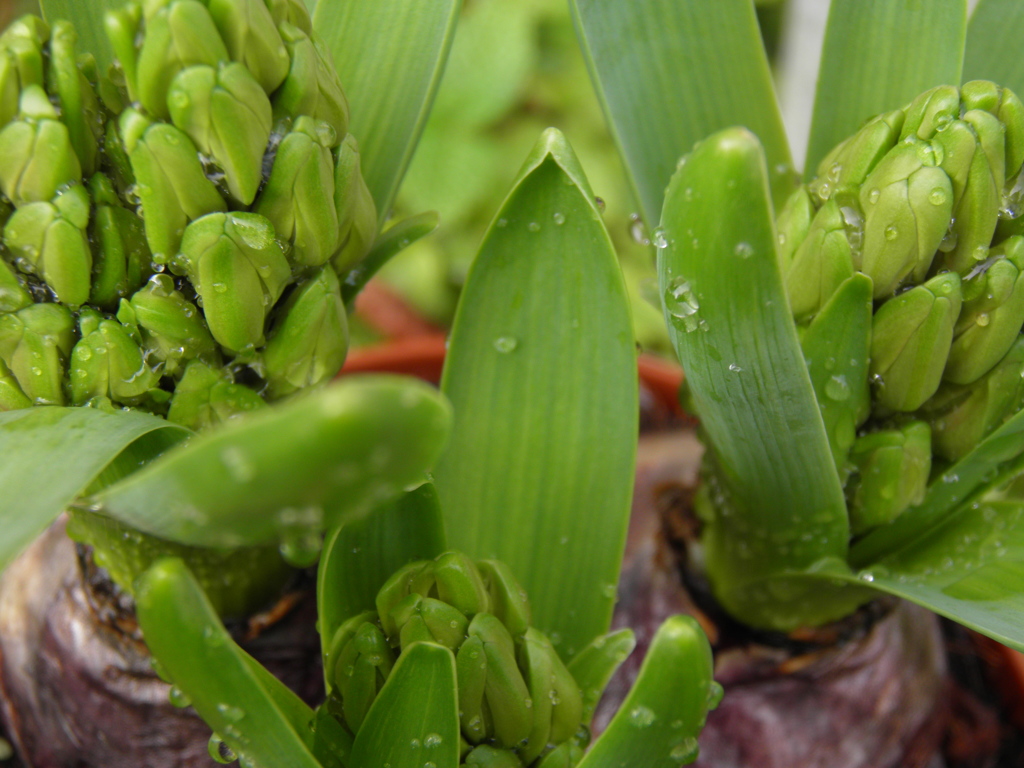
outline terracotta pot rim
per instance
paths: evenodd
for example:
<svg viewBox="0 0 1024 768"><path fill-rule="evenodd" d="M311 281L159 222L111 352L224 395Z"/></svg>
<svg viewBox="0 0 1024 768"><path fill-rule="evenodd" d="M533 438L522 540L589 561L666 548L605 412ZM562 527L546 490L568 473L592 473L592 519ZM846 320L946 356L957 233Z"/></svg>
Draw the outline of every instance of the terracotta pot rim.
<svg viewBox="0 0 1024 768"><path fill-rule="evenodd" d="M387 372L417 376L437 383L441 377L447 345L447 337L443 334L422 334L388 341L351 350L339 375L369 372ZM677 394L684 379L683 369L677 364L648 353L641 353L638 357L638 372L641 382L668 410L677 415L684 415Z"/></svg>

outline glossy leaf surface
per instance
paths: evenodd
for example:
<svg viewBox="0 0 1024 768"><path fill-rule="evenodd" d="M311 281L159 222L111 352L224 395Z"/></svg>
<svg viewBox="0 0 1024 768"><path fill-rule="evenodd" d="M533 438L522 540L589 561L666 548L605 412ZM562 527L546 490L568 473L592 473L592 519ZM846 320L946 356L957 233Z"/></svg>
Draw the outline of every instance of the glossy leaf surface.
<svg viewBox="0 0 1024 768"><path fill-rule="evenodd" d="M428 762L439 768L455 768L459 760L459 727L454 655L446 648L430 643L415 643L403 652L370 709L356 737L348 768L375 768L387 764L394 768L422 768Z"/></svg>
<svg viewBox="0 0 1024 768"><path fill-rule="evenodd" d="M40 407L0 413L0 525L0 569L37 536L102 473L111 478L127 474L189 435L190 431L153 416L137 412L106 413L95 409L80 408Z"/></svg>
<svg viewBox="0 0 1024 768"><path fill-rule="evenodd" d="M78 36L77 47L78 54L90 53L95 56L100 74L105 75L108 67L113 61L114 55L104 27L104 16L107 11L118 9L125 5L124 0L58 0L40 0L39 4L44 18L51 23L57 20L67 20L74 24Z"/></svg>
<svg viewBox="0 0 1024 768"><path fill-rule="evenodd" d="M147 644L167 674L219 737L238 755L256 765L287 765L299 768L321 768L303 738L264 685L265 677L254 672L251 666L254 662L233 642L200 588L181 559L167 559L156 564L139 579L136 592L137 613ZM303 708L310 721L314 713L292 694L287 709Z"/></svg>
<svg viewBox="0 0 1024 768"><path fill-rule="evenodd" d="M777 257L764 158L755 136L743 129L728 129L708 138L682 165L669 186L661 224L666 247L659 252L659 279L670 336L685 370L694 405L709 440L723 487L710 491L721 496L715 517L705 526L704 541L716 594L729 610L752 624L774 624L780 609L764 590L764 580L786 569L802 569L824 557L845 558L849 533L844 497L782 283ZM783 623L799 623L808 617L782 616Z"/></svg>
<svg viewBox="0 0 1024 768"><path fill-rule="evenodd" d="M436 460L449 429L449 408L435 389L419 381L390 376L354 376L326 388L209 431L126 480L110 487L91 499L99 511L155 536L188 544L231 547L304 538L363 515L407 485L421 480Z"/></svg>
<svg viewBox="0 0 1024 768"><path fill-rule="evenodd" d="M890 0L832 0L819 73L804 178L809 180L815 177L817 165L834 146L852 134L868 119L877 114L903 107L921 92L938 85L960 83L967 23L967 0L929 0L925 2L894 2Z"/></svg>
<svg viewBox="0 0 1024 768"><path fill-rule="evenodd" d="M1020 42L1024 35L1024 6L1016 0L980 0L972 14L968 25L963 77L964 82L976 79L987 79L1009 88L1019 95L1024 91L1024 59L1020 55Z"/></svg>
<svg viewBox="0 0 1024 768"><path fill-rule="evenodd" d="M390 576L409 562L433 558L445 550L444 527L436 492L432 484L427 483L381 506L362 519L344 524L326 537L318 571L317 595L319 627L323 643L329 643L338 627L349 618L361 612L375 609L375 596Z"/></svg>
<svg viewBox="0 0 1024 768"><path fill-rule="evenodd" d="M694 618L687 616L673 616L664 622L655 635L632 689L607 728L580 762L578 768L603 768L626 765L650 768L672 768L694 761L698 751L697 739L709 709L715 707L721 690L712 682L712 650Z"/></svg>
<svg viewBox="0 0 1024 768"><path fill-rule="evenodd" d="M555 640L560 653L569 657L609 627L630 507L637 429L636 357L625 293L612 246L574 154L561 134L550 128L535 148L486 237L467 280L453 328L442 385L455 410L453 437L434 474L451 546L480 559L498 558L508 564L530 597L535 625Z"/></svg>
<svg viewBox="0 0 1024 768"><path fill-rule="evenodd" d="M351 108L350 131L359 142L362 173L372 194L381 223L387 219L393 199L427 118L451 44L462 0L432 0L428 2L409 3L405 0L374 0L370 2L319 2L313 16L314 28L324 39L332 55Z"/></svg>
<svg viewBox="0 0 1024 768"><path fill-rule="evenodd" d="M758 135L766 148L773 190L780 205L795 185L791 157L752 3L748 0L571 0L571 7L597 92L630 174L646 222L658 221L664 192L679 158L709 134L730 126L744 125Z"/></svg>

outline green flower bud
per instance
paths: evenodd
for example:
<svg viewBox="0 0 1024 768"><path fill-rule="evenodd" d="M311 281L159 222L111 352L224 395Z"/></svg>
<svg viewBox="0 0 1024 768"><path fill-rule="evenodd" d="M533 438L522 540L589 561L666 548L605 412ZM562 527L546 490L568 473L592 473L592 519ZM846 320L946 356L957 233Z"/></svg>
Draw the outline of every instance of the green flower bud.
<svg viewBox="0 0 1024 768"><path fill-rule="evenodd" d="M0 358L0 411L15 410L32 406L32 401L25 395L14 376L4 362Z"/></svg>
<svg viewBox="0 0 1024 768"><path fill-rule="evenodd" d="M958 384L968 384L980 378L1003 358L1018 336L1024 323L1024 237L1014 236L990 251L991 263L986 270L966 279L963 284L963 307L954 329L954 339L943 376L945 380Z"/></svg>
<svg viewBox="0 0 1024 768"><path fill-rule="evenodd" d="M267 405L256 392L242 385L233 382L225 370L212 368L201 360L193 360L186 366L184 374L176 386L167 416L168 421L182 425L194 430L203 430Z"/></svg>
<svg viewBox="0 0 1024 768"><path fill-rule="evenodd" d="M261 215L245 213L207 215L189 225L182 240L180 258L176 265L183 268L196 290L212 335L226 349L236 353L264 344L264 325L268 313L291 278L291 272L281 247L276 240L273 226Z"/></svg>
<svg viewBox="0 0 1024 768"><path fill-rule="evenodd" d="M866 179L860 193L860 205L865 212L862 271L874 281L874 298L879 299L891 295L908 276L919 282L928 272L934 255L946 233L952 208L952 186L944 171L934 166L935 149L926 141L901 145L887 154Z"/></svg>
<svg viewBox="0 0 1024 768"><path fill-rule="evenodd" d="M478 744L493 733L493 725L485 700L485 688L487 677L487 657L484 651L482 638L477 637L468 637L456 653L456 670L461 733L470 744Z"/></svg>
<svg viewBox="0 0 1024 768"><path fill-rule="evenodd" d="M0 36L0 127L4 126L18 115L22 91L30 85L44 86L44 60L43 47L49 38L49 28L42 19L29 15L16 20Z"/></svg>
<svg viewBox="0 0 1024 768"><path fill-rule="evenodd" d="M76 185L69 188L50 202L29 203L20 208L8 219L3 232L4 241L24 270L40 275L61 302L72 307L80 306L88 300L91 288L92 257L86 232L89 218L90 200L84 187Z"/></svg>
<svg viewBox="0 0 1024 768"><path fill-rule="evenodd" d="M941 167L949 177L953 190L953 212L947 240L949 245L943 245L945 266L964 275L986 258L989 245L997 223L1000 200L1000 190L996 188L992 170L988 166L988 157L979 144L975 127L963 120L955 120L944 125L933 140L942 153ZM985 125L988 121L978 120L978 125Z"/></svg>
<svg viewBox="0 0 1024 768"><path fill-rule="evenodd" d="M911 136L925 140L930 138L943 127L960 115L960 92L953 86L946 85L934 88L921 94L912 101L905 110L906 115L899 139L901 142Z"/></svg>
<svg viewBox="0 0 1024 768"><path fill-rule="evenodd" d="M377 694L389 675L394 663L394 656L381 631L375 624L364 620L351 632L351 637L339 652L333 672L334 693L341 699L345 719L353 731L357 731Z"/></svg>
<svg viewBox="0 0 1024 768"><path fill-rule="evenodd" d="M904 111L896 110L875 117L853 136L839 145L818 166L818 178L807 186L811 194L826 201L836 189L849 186L858 186L864 182L868 174L896 142L904 122Z"/></svg>
<svg viewBox="0 0 1024 768"><path fill-rule="evenodd" d="M976 447L979 442L987 436L1024 405L1024 338L1017 336L1012 347L997 365L980 379L968 385L944 384L924 406L922 412L931 424L933 449L936 454L951 462L957 461Z"/></svg>
<svg viewBox="0 0 1024 768"><path fill-rule="evenodd" d="M79 68L76 50L77 35L69 22L58 21L54 24L50 46L48 89L57 95L61 110L61 120L68 130L70 142L76 153L84 173L90 175L96 170L100 138L102 134L103 116L101 107L92 86Z"/></svg>
<svg viewBox="0 0 1024 768"><path fill-rule="evenodd" d="M96 207L91 226L90 234L94 249L92 288L89 298L91 304L110 310L116 308L120 300L129 296L141 287L148 273L152 259L146 240L142 220L133 212L121 206L110 181L104 174L95 174L90 181L90 189Z"/></svg>
<svg viewBox="0 0 1024 768"><path fill-rule="evenodd" d="M279 237L292 243L291 261L302 266L320 266L329 260L339 246L339 224L335 201L334 163L331 149L337 141L337 134L329 124L306 117L298 117L291 131L279 143L269 178L255 205L253 211L271 220Z"/></svg>
<svg viewBox="0 0 1024 768"><path fill-rule="evenodd" d="M142 18L142 7L136 2L128 2L120 8L108 11L104 17L104 27L117 59L116 63L123 73L125 85L130 101L139 101L137 84L138 76L138 51L136 47L136 41L139 35Z"/></svg>
<svg viewBox="0 0 1024 768"><path fill-rule="evenodd" d="M487 745L479 745L470 751L466 756L463 762L464 765L475 766L482 768L522 768L524 762L519 759L514 752L506 749L501 749Z"/></svg>
<svg viewBox="0 0 1024 768"><path fill-rule="evenodd" d="M815 215L815 209L807 188L802 186L791 194L780 213L776 223L779 261L784 275L790 269L795 253L808 234L812 220Z"/></svg>
<svg viewBox="0 0 1024 768"><path fill-rule="evenodd" d="M279 29L290 58L290 70L283 83L273 96L274 118L305 115L329 123L340 137L347 133L349 118L349 108L329 52L315 33L309 34L285 22Z"/></svg>
<svg viewBox="0 0 1024 768"><path fill-rule="evenodd" d="M337 277L329 267L323 267L310 279L296 287L279 311L263 356L270 393L274 397L281 397L300 389L318 384L335 376L343 364L348 348L348 324Z"/></svg>
<svg viewBox="0 0 1024 768"><path fill-rule="evenodd" d="M225 210L225 204L212 182L206 177L194 146L188 136L174 126L152 122L134 109L129 109L122 114L120 128L136 181L136 191L141 203L147 238L155 263L167 263L178 251L184 230L189 223L207 214Z"/></svg>
<svg viewBox="0 0 1024 768"><path fill-rule="evenodd" d="M0 258L0 314L13 312L32 304L32 297L18 278L13 269Z"/></svg>
<svg viewBox="0 0 1024 768"><path fill-rule="evenodd" d="M938 389L949 352L955 322L961 307L961 282L957 273L943 273L921 285L891 299L875 312L872 325L871 358L870 373L875 386L875 402L883 407L898 411L913 411L922 405Z"/></svg>
<svg viewBox="0 0 1024 768"><path fill-rule="evenodd" d="M167 95L172 80L182 69L196 65L216 66L220 62L230 60L228 51L206 6L198 0L173 0L145 18L144 34L141 48L138 53L134 96L149 113L164 121L168 119Z"/></svg>
<svg viewBox="0 0 1024 768"><path fill-rule="evenodd" d="M450 604L467 616L491 611L491 601L482 577L475 564L467 556L460 552L451 551L438 556L434 561L434 575L438 595L441 600Z"/></svg>
<svg viewBox="0 0 1024 768"><path fill-rule="evenodd" d="M562 744L547 754L536 764L535 768L572 768L582 760L583 756L583 749L574 741L569 741Z"/></svg>
<svg viewBox="0 0 1024 768"><path fill-rule="evenodd" d="M81 165L72 145L68 129L58 118L57 113L41 86L32 85L23 89L20 100L20 117L0 130L0 157L4 157L4 163L0 165L0 189L18 207L28 203L51 200L62 187L82 181Z"/></svg>
<svg viewBox="0 0 1024 768"><path fill-rule="evenodd" d="M334 195L342 246L332 259L332 266L339 275L344 274L364 257L373 244L377 234L377 211L371 194L361 173L358 148L354 137L349 133L338 149L335 170Z"/></svg>
<svg viewBox="0 0 1024 768"><path fill-rule="evenodd" d="M298 28L308 35L312 33L312 24L310 14L303 0L265 0L267 6L276 25L279 26L286 23Z"/></svg>
<svg viewBox="0 0 1024 768"><path fill-rule="evenodd" d="M931 430L928 424L914 420L902 428L871 433L858 438L850 453L850 459L856 469L848 487L851 533L858 535L895 519L908 507L923 500L931 467Z"/></svg>
<svg viewBox="0 0 1024 768"><path fill-rule="evenodd" d="M274 92L283 82L289 71L289 56L270 11L263 0L207 0L207 7L232 60L243 65L267 94Z"/></svg>
<svg viewBox="0 0 1024 768"><path fill-rule="evenodd" d="M359 672L352 662L360 656L354 648L357 626L380 627L378 639L387 638L390 647L404 650L417 641L443 644L455 653L460 729L466 755L472 754L471 745L485 745L494 749L492 756L508 755L519 765L530 765L540 755L579 734L583 716L583 699L579 686L544 634L529 626L529 605L525 595L506 565L496 561L476 563L460 552L446 552L433 560L410 563L394 573L376 594L376 614L362 614L343 623L332 638L326 664L328 680L333 682L332 696L341 698L346 720L353 733L358 727L349 713L343 689L352 683L344 678ZM611 673L594 682L593 696L598 697ZM371 703L361 698L351 705L361 714ZM608 670L606 664L590 664Z"/></svg>
<svg viewBox="0 0 1024 768"><path fill-rule="evenodd" d="M168 105L174 125L189 135L201 152L211 157L224 172L228 189L233 199L245 206L252 203L262 179L262 161L271 130L271 109L269 100L260 85L242 64L230 63L218 67L200 66L183 69L171 83L168 95Z"/></svg>
<svg viewBox="0 0 1024 768"><path fill-rule="evenodd" d="M64 389L65 365L74 344L74 319L66 307L56 304L33 304L14 313L0 315L0 357L23 393L36 405L65 405Z"/></svg>
<svg viewBox="0 0 1024 768"><path fill-rule="evenodd" d="M530 605L525 592L513 575L511 569L501 561L487 560L476 563L490 598L490 610L515 636L526 632L532 622Z"/></svg>
<svg viewBox="0 0 1024 768"><path fill-rule="evenodd" d="M531 627L525 634L519 649L519 659L529 686L534 709L534 728L522 752L524 763L529 764L542 753L549 743L559 744L572 739L579 729L583 714L583 702L579 687L546 636Z"/></svg>
<svg viewBox="0 0 1024 768"><path fill-rule="evenodd" d="M847 234L846 223L837 200L833 197L820 208L814 218L806 235L795 252L785 283L793 313L799 322L818 312L842 283L854 273L852 249Z"/></svg>
<svg viewBox="0 0 1024 768"><path fill-rule="evenodd" d="M114 320L105 319L95 310L83 309L79 319L81 339L75 346L71 358L71 384L72 400L75 405L82 405L93 398L104 397L130 404L141 399L147 392L157 386L159 378L146 364L140 348L124 327Z"/></svg>
<svg viewBox="0 0 1024 768"><path fill-rule="evenodd" d="M221 365L219 349L196 307L174 288L174 280L167 274L157 274L152 277L145 287L134 294L129 302L123 301L117 317L126 326L138 329L143 350L155 360L163 364L161 375L176 376L188 361L199 358L213 366Z"/></svg>
<svg viewBox="0 0 1024 768"><path fill-rule="evenodd" d="M479 613L473 618L468 630L469 636L480 638L487 661L487 678L485 682L485 698L493 720L494 736L497 745L512 749L529 737L533 727L531 708L525 704L531 695L516 662L514 642L510 634L497 618L487 613Z"/></svg>

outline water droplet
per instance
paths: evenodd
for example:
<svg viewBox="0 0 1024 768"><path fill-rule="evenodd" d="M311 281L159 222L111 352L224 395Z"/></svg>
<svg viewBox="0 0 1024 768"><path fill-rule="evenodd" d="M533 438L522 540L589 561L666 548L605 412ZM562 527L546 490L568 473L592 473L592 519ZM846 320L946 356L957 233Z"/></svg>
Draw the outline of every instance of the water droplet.
<svg viewBox="0 0 1024 768"><path fill-rule="evenodd" d="M227 720L231 722L236 723L245 717L245 711L239 707L224 703L217 703L217 711Z"/></svg>
<svg viewBox="0 0 1024 768"><path fill-rule="evenodd" d="M517 340L513 337L507 336L501 336L494 340L493 345L496 351L502 354L508 354L514 351L518 344Z"/></svg>
<svg viewBox="0 0 1024 768"><path fill-rule="evenodd" d="M527 709L532 708L533 704L533 700L528 697L523 701L524 705Z"/></svg>
<svg viewBox="0 0 1024 768"><path fill-rule="evenodd" d="M666 238L665 231L662 227L658 227L652 232L651 240L657 249L663 249L668 246L668 242Z"/></svg>
<svg viewBox="0 0 1024 768"><path fill-rule="evenodd" d="M636 726L641 728L650 726L656 721L656 715L652 710L642 705L634 707L631 711L629 715L631 723Z"/></svg>
<svg viewBox="0 0 1024 768"><path fill-rule="evenodd" d="M313 530L304 532L287 533L280 544L279 549L281 555L288 563L297 568L309 567L316 562L322 548L322 537L318 531Z"/></svg>
<svg viewBox="0 0 1024 768"><path fill-rule="evenodd" d="M191 700L181 689L176 686L172 686L169 691L168 698L172 705L179 708L184 708L191 705Z"/></svg>
<svg viewBox="0 0 1024 768"><path fill-rule="evenodd" d="M978 326L984 327L989 325L990 321L990 316L986 313L982 313L977 316L975 321Z"/></svg>
<svg viewBox="0 0 1024 768"><path fill-rule="evenodd" d="M421 743L419 739L412 739L410 743L410 747L414 749L418 749L421 747Z"/></svg>
<svg viewBox="0 0 1024 768"><path fill-rule="evenodd" d="M426 748L435 748L440 746L443 742L442 736L436 733L430 733L424 738L423 743Z"/></svg>
<svg viewBox="0 0 1024 768"><path fill-rule="evenodd" d="M863 581L870 583L874 581L875 577L871 572L865 571L858 574L858 578Z"/></svg>
<svg viewBox="0 0 1024 768"><path fill-rule="evenodd" d="M538 232L541 228L540 224L536 222L528 222L527 227L528 231L533 232Z"/></svg>
<svg viewBox="0 0 1024 768"><path fill-rule="evenodd" d="M880 190L876 188L870 191L868 196L868 200L869 204L876 204L880 197Z"/></svg>
<svg viewBox="0 0 1024 768"><path fill-rule="evenodd" d="M896 239L899 235L899 231L898 227L894 224L890 224L885 228L884 233L886 240L892 241Z"/></svg>
<svg viewBox="0 0 1024 768"><path fill-rule="evenodd" d="M667 312L673 317L682 321L685 332L691 332L697 329L699 321L697 314L699 310L699 303L689 282L682 277L677 277L671 283L663 298Z"/></svg>
<svg viewBox="0 0 1024 768"><path fill-rule="evenodd" d="M744 242L740 242L735 246L734 251L735 255L743 259L749 258L754 254L754 250L750 243Z"/></svg>
<svg viewBox="0 0 1024 768"><path fill-rule="evenodd" d="M634 212L629 215L629 234L636 243L646 246L651 244L650 240L647 236L645 226L639 214Z"/></svg>
<svg viewBox="0 0 1024 768"><path fill-rule="evenodd" d="M250 461L243 450L237 446L230 446L223 449L220 455L221 461L228 470L232 478L239 483L246 483L250 482L254 479L256 472L255 468Z"/></svg>
<svg viewBox="0 0 1024 768"><path fill-rule="evenodd" d="M837 375L830 378L825 385L825 393L828 398L835 401L845 401L850 397L851 391L844 375Z"/></svg>
<svg viewBox="0 0 1024 768"><path fill-rule="evenodd" d="M228 289L227 284L222 282L214 282L212 285L213 290L218 293L225 293Z"/></svg>
<svg viewBox="0 0 1024 768"><path fill-rule="evenodd" d="M708 688L707 705L709 709L716 709L721 702L724 695L724 690L721 684L716 681L711 681Z"/></svg>
<svg viewBox="0 0 1024 768"><path fill-rule="evenodd" d="M670 760L677 761L680 765L692 764L699 755L699 748L697 738L689 737L676 744L669 753Z"/></svg>
<svg viewBox="0 0 1024 768"><path fill-rule="evenodd" d="M929 200L932 204L937 206L945 203L947 199L946 191L940 187L936 187L929 193Z"/></svg>
<svg viewBox="0 0 1024 768"><path fill-rule="evenodd" d="M566 219L564 214L560 212L555 212L552 217L555 224L559 226L563 225Z"/></svg>
<svg viewBox="0 0 1024 768"><path fill-rule="evenodd" d="M499 218L496 223L497 228L505 228L508 224L508 220L505 218Z"/></svg>
<svg viewBox="0 0 1024 768"><path fill-rule="evenodd" d="M212 734L208 743L208 750L210 757L218 763L226 764L233 762L238 758L234 752L222 739L217 733Z"/></svg>
<svg viewBox="0 0 1024 768"><path fill-rule="evenodd" d="M734 373L742 372L742 367L735 363L730 363L727 369Z"/></svg>
<svg viewBox="0 0 1024 768"><path fill-rule="evenodd" d="M615 597L617 593L617 589L615 584L609 583L604 585L602 589L602 593L604 597L610 599Z"/></svg>

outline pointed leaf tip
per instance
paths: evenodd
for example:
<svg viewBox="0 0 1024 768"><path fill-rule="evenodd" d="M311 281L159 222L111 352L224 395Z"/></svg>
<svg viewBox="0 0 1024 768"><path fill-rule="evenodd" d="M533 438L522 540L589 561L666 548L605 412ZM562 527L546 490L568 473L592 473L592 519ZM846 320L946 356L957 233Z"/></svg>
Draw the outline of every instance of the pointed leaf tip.
<svg viewBox="0 0 1024 768"><path fill-rule="evenodd" d="M592 201L595 197L577 156L566 136L558 129L554 127L548 127L543 132L525 161L519 175L520 181L542 165L544 161L550 157L582 192Z"/></svg>

